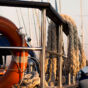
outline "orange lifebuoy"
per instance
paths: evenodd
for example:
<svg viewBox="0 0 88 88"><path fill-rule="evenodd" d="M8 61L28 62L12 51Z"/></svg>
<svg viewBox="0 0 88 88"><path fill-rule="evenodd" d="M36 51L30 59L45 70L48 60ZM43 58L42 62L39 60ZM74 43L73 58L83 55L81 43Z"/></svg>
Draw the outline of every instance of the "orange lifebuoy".
<svg viewBox="0 0 88 88"><path fill-rule="evenodd" d="M23 51L13 51L14 57L11 62L5 74L1 77L0 78L0 88L11 88L12 85L19 83L19 82L22 78L23 74L23 68L25 67L25 69L27 65L27 60L28 52L27 51L21 52ZM8 38L8 42L9 41L11 46L22 46L22 37L20 36L18 32L18 28L9 20L5 18L0 16L0 33L1 33ZM25 58L25 62L24 63L23 57L24 59ZM9 70L9 69L13 69L14 70ZM25 45L26 47L26 43L25 41ZM24 57L24 54L26 56ZM21 61L22 62L19 61L20 59ZM24 67L24 64L25 63L25 66Z"/></svg>

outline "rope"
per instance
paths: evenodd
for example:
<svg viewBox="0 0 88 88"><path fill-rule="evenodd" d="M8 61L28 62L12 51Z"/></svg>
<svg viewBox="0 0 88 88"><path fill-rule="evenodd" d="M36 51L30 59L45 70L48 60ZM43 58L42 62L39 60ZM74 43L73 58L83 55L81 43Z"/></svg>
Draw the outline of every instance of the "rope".
<svg viewBox="0 0 88 88"><path fill-rule="evenodd" d="M2 16L2 14L0 13L0 16ZM0 10L1 10L1 7L0 7ZM2 12L0 11L0 12Z"/></svg>
<svg viewBox="0 0 88 88"><path fill-rule="evenodd" d="M18 20L19 26L20 28L21 25L18 13L18 12L16 7L16 12Z"/></svg>
<svg viewBox="0 0 88 88"><path fill-rule="evenodd" d="M35 32L37 43L38 46L38 40L37 33L36 29L37 31L36 26L34 14L34 10L32 11L33 13L33 18L34 22Z"/></svg>
<svg viewBox="0 0 88 88"><path fill-rule="evenodd" d="M73 19L66 15L61 15L65 21L66 21L68 25L67 25L69 32L69 38L68 36L69 42L68 53L68 57L66 63L67 61L66 66L68 69L65 70L69 70L66 72L70 72L75 76L80 69L81 68L83 68L86 64L86 59L82 44L81 44L80 40L78 36L77 28L75 22L72 20ZM79 61L81 63L79 66Z"/></svg>
<svg viewBox="0 0 88 88"><path fill-rule="evenodd" d="M53 86L55 84L55 79L57 78L55 76L56 74L55 74L55 68L56 68L56 65L55 66L53 62L54 60L53 59L55 59L56 60L57 55L60 55L59 53L56 52L57 51L57 41L56 40L57 40L57 36L56 35L58 34L56 33L56 25L53 22L51 22L48 27L48 40L47 40L47 51L49 54L47 54L47 57L49 57L49 63L48 63L47 71L49 73L49 75L48 74L49 78L48 78L48 82L50 84L52 82L53 83ZM61 55L62 55L62 54ZM47 58L46 59L47 59Z"/></svg>
<svg viewBox="0 0 88 88"><path fill-rule="evenodd" d="M50 24L50 22L48 18L47 19L48 24ZM50 2L50 0L46 0L49 2Z"/></svg>
<svg viewBox="0 0 88 88"><path fill-rule="evenodd" d="M29 34L31 38L31 31L30 28L31 30L30 26L31 28L30 23L30 19L29 8L28 11L28 15L29 27Z"/></svg>
<svg viewBox="0 0 88 88"><path fill-rule="evenodd" d="M21 9L21 7L20 9L21 17L22 19L25 31L26 36L27 34L26 28L24 20Z"/></svg>
<svg viewBox="0 0 88 88"><path fill-rule="evenodd" d="M29 28L29 33L31 39L31 28L30 23L30 19L29 8L28 10L28 16ZM31 46L31 42L30 40L30 44Z"/></svg>
<svg viewBox="0 0 88 88"><path fill-rule="evenodd" d="M81 25L82 34L81 35L82 45L83 47L83 43L84 39L83 40L84 35L83 32L84 34L83 27L83 21L82 8L82 0L80 0L80 13Z"/></svg>
<svg viewBox="0 0 88 88"><path fill-rule="evenodd" d="M25 68L25 51L23 51L23 72ZM22 45L24 48L25 44L25 35L23 33L22 37L23 41L23 45Z"/></svg>
<svg viewBox="0 0 88 88"><path fill-rule="evenodd" d="M37 17L37 22L39 29L39 38L40 36L39 41L41 41L41 31L40 33L41 27L38 14L36 11L37 10L33 10L35 11L36 19ZM41 45L41 43L38 44Z"/></svg>
<svg viewBox="0 0 88 88"><path fill-rule="evenodd" d="M61 0L59 0L59 10L61 14Z"/></svg>

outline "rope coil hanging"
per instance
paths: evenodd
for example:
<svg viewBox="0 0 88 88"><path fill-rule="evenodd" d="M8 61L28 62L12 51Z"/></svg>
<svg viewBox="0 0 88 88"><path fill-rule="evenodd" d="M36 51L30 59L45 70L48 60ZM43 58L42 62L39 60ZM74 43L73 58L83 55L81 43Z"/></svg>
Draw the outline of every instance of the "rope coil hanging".
<svg viewBox="0 0 88 88"><path fill-rule="evenodd" d="M80 40L78 36L77 27L75 23L72 18L66 15L62 15L61 13L62 18L67 22L65 23L67 24L63 25L63 29L65 30L69 30L69 32L67 36L68 40L69 40L68 47L67 57L65 61L65 68L67 69L65 69L67 73L70 72L74 75L76 75L79 70L83 68L86 64L86 59L82 44L81 44ZM51 51L56 51L57 53L57 33L56 26L52 21L49 25L48 30L48 36L47 45L47 49ZM49 58L47 59L49 59L47 67L49 73L50 71L50 73L54 72L54 76L56 74L55 69L57 69L57 67L49 64L52 64L50 63L54 64L50 58L54 58L56 58L56 55L48 54L47 55ZM49 68L50 65L50 70ZM48 74L51 75L53 74ZM53 70L55 71L52 71Z"/></svg>
<svg viewBox="0 0 88 88"><path fill-rule="evenodd" d="M80 40L78 36L77 27L75 23L72 18L66 15L61 15L63 18L67 23L68 28L69 32L68 38L69 42L68 49L68 55L67 59L66 63L67 61L66 68L70 68L66 70L68 70L68 71L73 73L73 75L76 75L79 70L83 68L86 64L86 59L82 44L81 44ZM80 54L80 58L79 56Z"/></svg>

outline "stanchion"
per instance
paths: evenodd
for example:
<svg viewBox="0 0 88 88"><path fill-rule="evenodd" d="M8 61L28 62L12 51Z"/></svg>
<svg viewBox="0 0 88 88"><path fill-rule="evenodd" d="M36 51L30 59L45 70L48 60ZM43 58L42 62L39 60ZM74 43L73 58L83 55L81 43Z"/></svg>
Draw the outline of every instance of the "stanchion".
<svg viewBox="0 0 88 88"><path fill-rule="evenodd" d="M41 72L41 76L40 83L41 88L45 88L45 53L46 49L45 51L46 39L46 9L43 9L42 12L41 16L42 15L41 19L42 19L41 23L42 21L41 25L42 23L41 29L42 27L42 33L41 31L42 35L41 33L42 36L42 40L41 38L42 42L42 57L39 59L41 59L40 62L41 67L40 65Z"/></svg>
<svg viewBox="0 0 88 88"><path fill-rule="evenodd" d="M58 63L58 69L59 73L58 76L59 74L58 79L58 88L62 88L62 51L63 38L62 25L59 26L59 32L58 30L59 34L58 32L59 36L58 40L59 38L58 43L59 43L58 48L58 53L61 54L59 57L58 55L58 60L59 58Z"/></svg>

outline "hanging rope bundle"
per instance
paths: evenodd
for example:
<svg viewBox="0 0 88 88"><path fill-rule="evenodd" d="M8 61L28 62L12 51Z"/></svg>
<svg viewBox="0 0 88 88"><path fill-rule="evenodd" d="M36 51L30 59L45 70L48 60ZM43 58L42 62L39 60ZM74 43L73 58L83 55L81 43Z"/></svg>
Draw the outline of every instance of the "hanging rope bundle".
<svg viewBox="0 0 88 88"><path fill-rule="evenodd" d="M86 65L86 59L82 44L81 44L80 40L78 36L77 27L75 23L72 18L66 15L61 15L64 20L66 21L66 25L63 25L63 29L68 30L69 30L69 32L67 36L69 42L68 45L68 52L66 61L65 65L67 73L70 72L74 75L76 75L78 71ZM52 49L52 51L56 51L57 53L57 38L58 40L57 35L56 25L52 22L49 24L48 31L48 36L47 45L47 49L51 51ZM54 64L54 61L53 62L52 58L56 58L56 56L54 55L50 55L50 54L46 56L50 57L48 58L49 60L48 65L47 65L49 69L48 69L50 80L52 80L52 73L54 78L55 74L56 76L57 63ZM55 59L56 63L57 61L57 59Z"/></svg>
<svg viewBox="0 0 88 88"><path fill-rule="evenodd" d="M80 56L80 69L82 69L85 65L86 67L86 59L85 52L84 52L82 44L81 45L80 41L79 39L79 44Z"/></svg>
<svg viewBox="0 0 88 88"><path fill-rule="evenodd" d="M56 37L56 27L54 23L52 21L49 25L48 30L48 35L47 48L49 50L57 51L57 47L56 44L57 44Z"/></svg>
<svg viewBox="0 0 88 88"><path fill-rule="evenodd" d="M68 55L66 63L66 68L69 68L65 70L67 70L67 72L72 72L74 76L79 70L79 60L77 59L79 59L77 55L80 54L77 52L79 51L78 48L78 36L76 24L74 22L70 17L65 15L61 15L67 23L68 28L69 32L68 39L69 43L68 44ZM77 54L77 53L78 53L79 54Z"/></svg>
<svg viewBox="0 0 88 88"><path fill-rule="evenodd" d="M47 56L48 58L47 57L46 60L48 59L48 63L49 64L44 65L48 68L46 68L47 70L46 69L46 74L48 74L48 78L46 79L48 82L50 86L51 84L51 86L55 84L54 83L56 78L56 73L57 61L56 57L58 56L54 55L48 53ZM49 25L48 30L48 37L47 46L47 50L57 52L57 38L56 34L57 36L56 30L56 26L52 21ZM52 83L53 83L54 84L52 84Z"/></svg>
<svg viewBox="0 0 88 88"><path fill-rule="evenodd" d="M73 75L76 75L77 73L80 69L81 68L83 68L86 64L86 59L82 44L81 44L80 40L78 36L77 28L75 22L72 20L73 19L66 15L61 15L63 18L67 23L68 28L69 32L68 38L69 42L68 47L68 52L67 65L66 63L67 66L65 67L70 68L65 70L69 70L68 71L73 73ZM79 56L80 54L80 58Z"/></svg>

